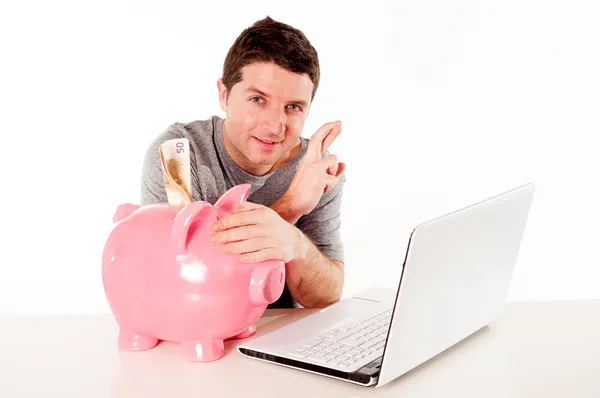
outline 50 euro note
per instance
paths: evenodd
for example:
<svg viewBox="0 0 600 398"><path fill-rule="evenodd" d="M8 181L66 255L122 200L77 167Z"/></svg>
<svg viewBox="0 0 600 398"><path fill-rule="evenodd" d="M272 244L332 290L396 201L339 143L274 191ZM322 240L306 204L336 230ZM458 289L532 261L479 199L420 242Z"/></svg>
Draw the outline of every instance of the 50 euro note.
<svg viewBox="0 0 600 398"><path fill-rule="evenodd" d="M160 146L160 155L163 178L169 204L174 205L178 205L184 207L188 205L192 202L190 161L189 142L186 138L178 138L165 141Z"/></svg>

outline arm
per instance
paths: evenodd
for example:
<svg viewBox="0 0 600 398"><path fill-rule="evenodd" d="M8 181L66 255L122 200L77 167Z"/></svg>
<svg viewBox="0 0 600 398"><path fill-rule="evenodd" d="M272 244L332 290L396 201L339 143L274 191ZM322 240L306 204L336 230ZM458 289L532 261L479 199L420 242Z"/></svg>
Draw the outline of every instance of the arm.
<svg viewBox="0 0 600 398"><path fill-rule="evenodd" d="M327 306L339 300L341 297L344 281L344 274L343 263L330 259L322 253L318 249L307 237L302 234L303 239L301 245L305 246L305 255L297 260L293 260L286 265L287 274L286 279L292 297L305 308L319 308Z"/></svg>
<svg viewBox="0 0 600 398"><path fill-rule="evenodd" d="M316 208L306 216L300 217L292 210L291 201L288 197L284 196L269 207L274 210L285 220L292 225L298 224L298 257L286 264L286 280L293 298L304 307L324 307L333 303L341 298L344 282L343 246L340 236L340 211L342 195L342 187L346 176L342 174L338 183L332 191L324 194Z"/></svg>
<svg viewBox="0 0 600 398"><path fill-rule="evenodd" d="M323 195L317 206L309 213L299 218L296 227L279 215L278 210L285 214L296 214L290 210L276 206L269 207L250 202L244 202L234 209L232 214L217 221L213 227L213 242L220 244L224 253L241 254L240 261L254 263L274 259L282 260L286 265L286 283L293 299L303 307L324 307L338 300L341 296L344 281L343 262L343 247L340 237L340 221L341 183L336 188Z"/></svg>
<svg viewBox="0 0 600 398"><path fill-rule="evenodd" d="M341 122L325 123L311 138L297 171L286 192L279 200L267 207L246 201L233 210L233 214L218 221L214 226L213 242L222 244L222 250L228 253L240 253L242 262L257 262L273 259L282 260L286 265L286 284L294 300L305 307L324 307L340 299L344 283L343 260L343 246L340 236L340 212L345 165L327 152L327 148L341 132Z"/></svg>

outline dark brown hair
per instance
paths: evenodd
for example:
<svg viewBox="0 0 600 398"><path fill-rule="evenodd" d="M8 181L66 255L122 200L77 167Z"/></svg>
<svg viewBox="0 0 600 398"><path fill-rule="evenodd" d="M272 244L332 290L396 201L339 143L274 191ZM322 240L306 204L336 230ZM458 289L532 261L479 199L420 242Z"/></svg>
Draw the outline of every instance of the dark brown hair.
<svg viewBox="0 0 600 398"><path fill-rule="evenodd" d="M311 44L302 31L284 23L278 22L268 16L256 22L251 26L245 29L237 38L228 52L224 62L222 80L227 89L228 95L232 87L242 79L241 69L246 65L256 62L271 62L294 73L302 74L307 73L313 83L312 100L314 97L320 80L320 71L317 51Z"/></svg>

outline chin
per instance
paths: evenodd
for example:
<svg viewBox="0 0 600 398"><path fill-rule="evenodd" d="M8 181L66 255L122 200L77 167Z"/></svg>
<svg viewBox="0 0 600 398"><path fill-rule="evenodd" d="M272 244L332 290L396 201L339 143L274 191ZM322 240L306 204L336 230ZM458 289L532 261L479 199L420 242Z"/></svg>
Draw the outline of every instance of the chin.
<svg viewBox="0 0 600 398"><path fill-rule="evenodd" d="M246 157L253 163L259 165L271 165L275 164L282 154L278 153L272 153L268 154L260 153L251 153Z"/></svg>
<svg viewBox="0 0 600 398"><path fill-rule="evenodd" d="M277 162L273 160L268 158L261 157L259 158L251 161L255 164L263 166L271 166L275 164Z"/></svg>

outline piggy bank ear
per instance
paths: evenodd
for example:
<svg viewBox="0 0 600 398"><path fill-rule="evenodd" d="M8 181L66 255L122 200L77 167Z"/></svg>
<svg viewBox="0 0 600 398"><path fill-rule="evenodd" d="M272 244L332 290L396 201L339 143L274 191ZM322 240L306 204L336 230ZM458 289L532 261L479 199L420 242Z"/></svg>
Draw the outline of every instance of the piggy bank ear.
<svg viewBox="0 0 600 398"><path fill-rule="evenodd" d="M189 238L190 230L191 225L198 221L210 226L216 221L216 213L214 207L209 203L202 201L195 201L182 209L176 216L174 220L171 235L171 242L176 252L183 253L187 251L187 246Z"/></svg>
<svg viewBox="0 0 600 398"><path fill-rule="evenodd" d="M123 219L131 214L141 206L130 203L126 203L118 206L113 216L113 223L115 223Z"/></svg>
<svg viewBox="0 0 600 398"><path fill-rule="evenodd" d="M251 188L251 184L240 184L230 189L226 192L219 198L215 204L215 206L220 214L224 212L228 213L232 213L233 209L247 200L248 195Z"/></svg>

